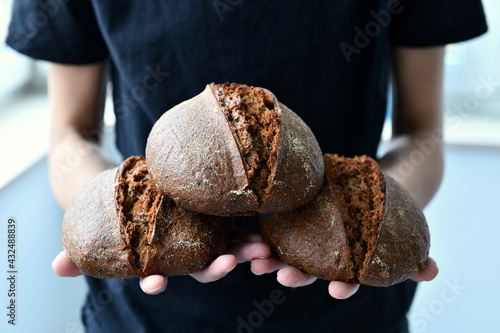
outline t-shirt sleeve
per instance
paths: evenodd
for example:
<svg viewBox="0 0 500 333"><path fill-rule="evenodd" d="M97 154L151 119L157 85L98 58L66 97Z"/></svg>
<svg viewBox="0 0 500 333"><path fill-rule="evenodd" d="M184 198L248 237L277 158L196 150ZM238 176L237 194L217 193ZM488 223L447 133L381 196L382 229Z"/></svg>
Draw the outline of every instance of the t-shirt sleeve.
<svg viewBox="0 0 500 333"><path fill-rule="evenodd" d="M6 43L17 51L31 57L57 63L70 64L87 64L102 61L108 56L108 50L100 32L92 5L89 0L67 1L16 0L13 5L12 16Z"/></svg>
<svg viewBox="0 0 500 333"><path fill-rule="evenodd" d="M395 0L392 8L399 13L393 15L393 19L390 25L390 37L392 44L400 46L416 47L420 47L441 45L463 41L476 37L487 31L487 26L482 4L480 0Z"/></svg>

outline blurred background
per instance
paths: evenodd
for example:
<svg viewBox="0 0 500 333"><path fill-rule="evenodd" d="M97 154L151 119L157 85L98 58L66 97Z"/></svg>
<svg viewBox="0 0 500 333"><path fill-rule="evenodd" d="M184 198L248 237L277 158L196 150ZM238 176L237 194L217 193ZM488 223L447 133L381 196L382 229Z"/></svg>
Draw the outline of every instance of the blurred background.
<svg viewBox="0 0 500 333"><path fill-rule="evenodd" d="M431 256L436 259L440 267L440 274L433 282L420 284L415 301L410 312L411 332L497 332L500 325L497 302L500 298L500 290L494 282L500 271L500 258L497 246L500 228L500 65L500 0L483 0L489 24L489 32L485 35L468 42L449 45L446 52L444 137L446 142L446 170L441 189L425 212L430 226L432 238ZM15 328L8 324L4 313L8 300L6 293L8 287L6 277L0 278L0 308L4 309L1 314L0 331L33 332L83 332L79 314L85 297L85 285L82 278L60 278L53 274L50 263L61 249L60 228L63 214L52 197L47 177L46 155L48 150L49 120L46 79L47 67L45 63L33 60L16 53L2 43L0 47L0 252L7 254L7 222L10 217L17 222L17 324ZM0 0L0 40L4 42L7 31L12 0ZM113 138L114 115L108 98L105 117L106 143L114 155ZM7 274L7 257L1 255L0 266L3 274ZM389 119L382 135L385 141L390 139Z"/></svg>

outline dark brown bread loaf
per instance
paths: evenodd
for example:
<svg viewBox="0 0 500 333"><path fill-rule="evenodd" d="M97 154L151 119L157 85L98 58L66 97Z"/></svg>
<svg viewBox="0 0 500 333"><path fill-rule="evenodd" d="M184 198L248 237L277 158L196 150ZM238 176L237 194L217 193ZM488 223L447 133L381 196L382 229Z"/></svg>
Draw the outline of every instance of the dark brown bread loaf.
<svg viewBox="0 0 500 333"><path fill-rule="evenodd" d="M224 251L229 241L232 221L227 218L209 216L189 211L177 206L165 196L160 194L153 182L146 166L144 158L133 156L124 161L119 167L101 173L84 185L71 202L65 214L62 227L63 245L70 259L86 274L101 278L123 278L145 276L155 274L170 275L182 275L201 270Z"/></svg>
<svg viewBox="0 0 500 333"><path fill-rule="evenodd" d="M166 112L155 124L149 136L146 151L146 159L157 186L179 205L205 214L222 215L251 215L257 212L268 213L291 210L308 202L317 194L323 181L324 165L321 151L315 138L308 126L293 112L277 101L276 97L267 89L229 83L208 85L202 93Z"/></svg>
<svg viewBox="0 0 500 333"><path fill-rule="evenodd" d="M423 213L411 196L401 185L388 176L383 174L376 162L367 156L348 158L325 154L326 177L323 186L317 197L308 204L290 212L261 215L260 220L261 232L266 242L270 244L274 255L283 261L309 274L328 280L350 281L372 286L389 286L403 281L417 274L425 265L429 253L430 237L426 221Z"/></svg>

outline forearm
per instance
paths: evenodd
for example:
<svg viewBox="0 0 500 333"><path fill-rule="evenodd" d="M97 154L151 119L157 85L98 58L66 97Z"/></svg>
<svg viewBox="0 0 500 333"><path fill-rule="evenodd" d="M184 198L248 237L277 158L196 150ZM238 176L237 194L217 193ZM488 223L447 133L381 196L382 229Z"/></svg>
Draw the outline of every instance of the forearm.
<svg viewBox="0 0 500 333"><path fill-rule="evenodd" d="M98 143L88 139L81 133L74 129L68 129L66 133L62 136L60 141L51 144L49 155L49 174L51 187L55 197L62 209L65 209L77 191L85 182L93 177L98 173L115 165L106 157L102 148Z"/></svg>
<svg viewBox="0 0 500 333"><path fill-rule="evenodd" d="M51 130L49 159L49 173L52 190L61 208L65 209L78 189L88 180L101 171L113 166L112 162L106 157L100 145L102 137L102 117L105 93L105 79L103 81L104 63L81 66L69 66L54 64L49 65L49 95L51 110Z"/></svg>
<svg viewBox="0 0 500 333"><path fill-rule="evenodd" d="M426 48L411 48L395 47L393 51L394 64L393 70L393 139L387 153L380 161L382 168L397 181L407 188L416 201L423 208L430 202L439 187L443 173L442 111L444 46Z"/></svg>
<svg viewBox="0 0 500 333"><path fill-rule="evenodd" d="M443 173L443 146L440 128L432 130L420 130L410 135L397 137L392 143L388 151L379 161L382 168L386 173L404 186L423 209L431 201L438 189L442 179Z"/></svg>

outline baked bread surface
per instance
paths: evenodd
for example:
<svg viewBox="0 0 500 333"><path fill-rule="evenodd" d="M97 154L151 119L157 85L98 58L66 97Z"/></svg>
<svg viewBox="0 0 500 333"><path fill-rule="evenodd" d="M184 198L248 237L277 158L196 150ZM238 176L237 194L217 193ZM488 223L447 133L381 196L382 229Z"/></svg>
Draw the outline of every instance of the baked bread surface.
<svg viewBox="0 0 500 333"><path fill-rule="evenodd" d="M188 274L203 269L218 256L222 254L229 242L232 224L230 218L203 215L180 207L155 189L146 169L144 158L133 156L124 161L119 167L102 172L85 184L75 196L64 215L62 230L63 245L70 259L85 274L101 278L126 278L160 274L168 276Z"/></svg>
<svg viewBox="0 0 500 333"><path fill-rule="evenodd" d="M324 165L321 150L309 127L292 111L277 101L276 97L266 89L234 84L209 84L202 93L166 112L155 124L149 136L146 151L146 159L157 186L179 205L198 212L215 215L252 215L258 212L268 213L290 210L307 203L318 193L323 180ZM254 111L257 106L265 116Z"/></svg>
<svg viewBox="0 0 500 333"><path fill-rule="evenodd" d="M348 281L373 286L388 286L402 282L418 273L423 268L428 257L430 245L430 235L423 213L406 189L390 177L382 172L374 160L366 156L357 157L352 159L325 154L326 173L323 188L315 199L306 205L292 211L276 214L265 214L259 217L261 232L266 242L270 244L273 254L283 261L309 274L328 280ZM335 168L335 164L348 164L340 168Z"/></svg>

